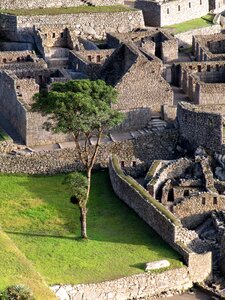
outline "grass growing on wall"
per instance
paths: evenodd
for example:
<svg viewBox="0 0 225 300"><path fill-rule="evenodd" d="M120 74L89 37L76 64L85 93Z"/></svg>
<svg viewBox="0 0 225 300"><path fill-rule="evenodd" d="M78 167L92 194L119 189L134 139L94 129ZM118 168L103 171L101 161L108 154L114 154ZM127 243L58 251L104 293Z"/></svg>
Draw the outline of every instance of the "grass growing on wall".
<svg viewBox="0 0 225 300"><path fill-rule="evenodd" d="M89 241L83 241L79 239L80 229L78 208L69 203L69 195L61 183L64 177L63 175L51 176L38 176L34 177L13 175L9 176L5 175L0 175L0 220L2 227L19 248L33 264L48 284L65 283L71 284L97 282L143 272L145 262L166 259L171 262L171 268L182 266L178 255L129 208L114 195L107 172L99 172L93 175L91 196L88 207L88 227ZM0 287L5 285L0 276Z"/></svg>
<svg viewBox="0 0 225 300"><path fill-rule="evenodd" d="M49 8L25 9L5 10L0 10L0 13L6 13L19 16L27 16L46 15L50 15L69 14L90 13L110 13L123 12L136 10L127 6L119 5L114 5L112 6L89 6L69 7L63 7L57 8L55 7Z"/></svg>
<svg viewBox="0 0 225 300"><path fill-rule="evenodd" d="M174 28L175 32L174 33L176 34L191 30L198 29L204 27L212 26L213 25L212 21L213 22L214 15L208 14L206 16L188 21L177 24L176 24L169 26L164 27L167 28Z"/></svg>

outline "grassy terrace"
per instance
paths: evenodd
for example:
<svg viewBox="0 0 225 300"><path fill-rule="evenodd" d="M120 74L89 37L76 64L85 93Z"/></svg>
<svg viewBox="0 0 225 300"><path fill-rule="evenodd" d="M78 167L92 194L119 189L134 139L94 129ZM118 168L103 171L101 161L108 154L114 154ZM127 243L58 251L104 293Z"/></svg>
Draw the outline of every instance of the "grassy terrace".
<svg viewBox="0 0 225 300"><path fill-rule="evenodd" d="M120 5L115 5L113 6L95 6L97 7L91 6L87 6L71 7L65 8L67 7L55 8L48 8L28 9L7 10L0 10L0 13L6 13L19 16L25 16L46 15L50 15L69 14L90 13L109 13L124 12L128 11L135 10L126 6Z"/></svg>
<svg viewBox="0 0 225 300"><path fill-rule="evenodd" d="M171 26L167 26L164 28L173 28L175 29L175 33L181 33L190 30L198 29L199 28L211 26L213 25L212 21L213 21L214 16L209 14L203 17L195 19L181 23L172 25Z"/></svg>
<svg viewBox="0 0 225 300"><path fill-rule="evenodd" d="M14 243L34 266L48 284L63 283L75 284L101 281L143 272L145 262L163 259L168 259L171 263L171 269L182 265L177 254L130 209L115 196L112 190L107 172L97 172L93 177L91 197L89 202L88 223L89 241L83 241L79 239L79 215L78 208L69 203L69 196L61 182L64 175L46 177L42 176L34 177L11 175L0 175L0 222L3 229ZM5 275L0 277L0 289L5 287L11 282L27 282L25 273L19 266L15 265L13 255L4 255L0 254L0 273ZM8 246L0 237L0 249L5 248L6 254Z"/></svg>

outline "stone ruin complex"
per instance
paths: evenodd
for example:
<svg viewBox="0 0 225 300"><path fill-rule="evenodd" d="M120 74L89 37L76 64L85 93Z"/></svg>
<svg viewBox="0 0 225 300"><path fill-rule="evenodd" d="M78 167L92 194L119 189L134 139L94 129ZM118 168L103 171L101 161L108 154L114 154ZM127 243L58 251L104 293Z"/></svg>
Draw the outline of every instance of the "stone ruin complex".
<svg viewBox="0 0 225 300"><path fill-rule="evenodd" d="M2 13L0 17L0 125L16 141L37 150L17 151L0 156L0 171L12 173L17 172L35 174L52 174L80 169L80 165L75 161L74 149L59 149L70 143L71 137L63 134L52 134L42 128L46 118L30 110L34 94L43 89L48 89L51 83L85 78L96 79L103 79L119 91L118 101L113 107L127 114L125 121L104 139L97 161L98 167L108 167L108 158L115 153L118 157L123 172L136 177L145 174L145 179L142 188L153 201L151 205L140 199L140 195L115 169L111 160L109 164L112 184L116 194L129 205L175 249L182 255L194 282L206 279L211 273L211 255L208 251L213 251L213 281L221 289L225 287L219 283L221 274L225 274L225 155L224 151L225 105L225 37L224 33L194 36L192 54L179 51L179 42L167 28L145 27L145 25L162 26L180 22L205 15L210 11L217 13L225 9L224 1L217 0L192 0L157 1L137 0L124 2L140 9L109 14L105 13L45 16L18 16ZM9 9L62 7L61 1L15 1L0 1L0 9ZM103 5L103 0L68 0L63 2L65 7ZM52 144L58 151L39 152L37 145L47 145ZM106 0L104 5L124 4L123 0ZM0 151L10 152L15 146L0 146ZM131 198L137 201L137 205L129 202Z"/></svg>

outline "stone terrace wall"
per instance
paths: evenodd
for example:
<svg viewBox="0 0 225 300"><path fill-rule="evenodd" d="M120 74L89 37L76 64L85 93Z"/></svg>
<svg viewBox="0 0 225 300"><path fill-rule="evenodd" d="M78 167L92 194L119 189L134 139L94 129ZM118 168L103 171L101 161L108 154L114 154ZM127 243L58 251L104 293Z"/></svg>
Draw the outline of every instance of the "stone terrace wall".
<svg viewBox="0 0 225 300"><path fill-rule="evenodd" d="M40 8L59 7L74 7L87 5L88 4L84 1L80 0L23 0L25 1L19 0L1 0L0 3L0 8L3 9L24 9L22 8L28 9L26 8L33 9ZM92 4L97 6L112 5L124 4L124 0L89 0Z"/></svg>
<svg viewBox="0 0 225 300"><path fill-rule="evenodd" d="M220 152L223 138L222 125L223 121L221 115L219 114L203 111L201 111L201 107L197 108L197 106L192 105L182 102L184 103L178 104L177 117L180 133L185 140L187 140L192 147L194 149L200 146L211 150Z"/></svg>
<svg viewBox="0 0 225 300"><path fill-rule="evenodd" d="M49 16L51 15L29 16L18 16L17 21L18 27L23 28L30 28L34 26L40 28L47 25L51 26L59 24L63 27L67 27L72 30L75 30L77 35L91 39L102 39L106 37L106 32L126 32L134 30L132 29L140 28L144 27L144 23L143 16L141 11L135 10L137 11L132 11L112 13L108 13L68 14L57 15Z"/></svg>
<svg viewBox="0 0 225 300"><path fill-rule="evenodd" d="M103 282L94 284L83 284L72 286L56 286L52 287L56 294L57 295L63 294L69 297L65 299L78 300L76 299L91 300L100 300L111 299L115 300L128 299L147 299L147 297L158 295L165 292L170 291L182 291L187 289L192 286L192 281L188 272L188 268L185 267L177 269L171 270L158 274L152 274L148 273L135 275L128 277L121 278L116 280Z"/></svg>
<svg viewBox="0 0 225 300"><path fill-rule="evenodd" d="M125 163L125 165L130 166L135 159L142 161L147 167L155 159L173 159L174 157L173 148L178 138L178 133L172 130L168 130L161 134L151 133L141 136L136 139L110 143L101 145L98 154L96 165L97 167L100 163L102 167L107 167L109 156L113 153L117 154ZM23 156L17 155L18 156L8 155L0 155L0 172L9 173L45 174L53 174L61 172L70 172L78 169L82 169L80 163L78 162L78 156L75 149L64 149L58 150L35 153Z"/></svg>

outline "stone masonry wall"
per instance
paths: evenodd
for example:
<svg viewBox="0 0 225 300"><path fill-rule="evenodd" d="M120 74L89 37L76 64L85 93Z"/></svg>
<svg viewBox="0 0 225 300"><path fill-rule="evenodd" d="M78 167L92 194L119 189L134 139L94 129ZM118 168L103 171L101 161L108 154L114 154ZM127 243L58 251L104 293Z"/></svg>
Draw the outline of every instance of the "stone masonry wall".
<svg viewBox="0 0 225 300"><path fill-rule="evenodd" d="M16 91L16 85L15 80L16 79L4 72L0 72L0 83L1 81L0 90L0 98L1 112L4 116L6 119L10 120L11 123L13 127L15 127L22 138L24 141L26 138L26 110L25 108L19 100L18 102Z"/></svg>
<svg viewBox="0 0 225 300"><path fill-rule="evenodd" d="M188 228L194 228L200 224L212 210L225 210L225 196L220 195L211 193L207 193L205 192L194 196L192 196L188 198L185 198L182 202L177 204L178 205L173 206L173 213L180 219L181 219L183 225Z"/></svg>
<svg viewBox="0 0 225 300"><path fill-rule="evenodd" d="M166 26L183 22L189 20L201 17L207 14L209 10L209 4L208 0L204 0L200 1L192 0L187 1L185 0L176 0L174 1L164 1L161 5L161 26Z"/></svg>
<svg viewBox="0 0 225 300"><path fill-rule="evenodd" d="M168 243L177 251L182 255L184 260L188 266L191 277L194 282L201 282L211 275L212 265L211 253L207 251L202 240L199 240L197 234L181 226L176 218L172 220L172 214L168 211L167 213L160 208L160 204L154 204L154 198L151 202L139 189L145 189L136 182L135 185L131 184L125 176L125 178L121 176L116 169L113 160L110 160L109 167L110 178L112 186L116 195L129 206L150 226Z"/></svg>
<svg viewBox="0 0 225 300"><path fill-rule="evenodd" d="M135 123L141 125L141 127L145 127L150 119L151 114L157 113L160 114L162 105L166 104L171 105L173 102L173 93L168 83L163 79L161 75L154 72L151 67L152 63L148 61L139 59L137 63L133 65L123 77L121 81L116 85L116 87L119 93L118 102L114 106L115 109L122 110L135 110L135 116L133 112L132 117L136 119ZM145 117L143 113L145 108ZM137 113L139 108L140 114Z"/></svg>
<svg viewBox="0 0 225 300"><path fill-rule="evenodd" d="M86 1L79 0L29 0L21 1L23 0L1 0L0 3L0 8L3 9L33 9L40 8L61 7L74 7L87 5ZM99 0L90 0L91 3L98 6L107 5L113 5L124 4L124 0L103 0L105 1Z"/></svg>
<svg viewBox="0 0 225 300"><path fill-rule="evenodd" d="M17 16L17 21L18 27L23 28L29 28L33 27L33 25L37 28L48 25L50 26L55 25L61 25L62 28L66 27L76 32L77 36L82 36L83 38L96 39L102 39L106 37L106 32L125 32L130 31L134 29L144 27L143 13L137 10L135 11L119 12L115 13L111 13L73 14L51 15L27 16Z"/></svg>
<svg viewBox="0 0 225 300"><path fill-rule="evenodd" d="M188 47L190 47L192 44L192 40L193 36L198 35L209 35L216 34L221 32L221 26L219 25L212 25L214 26L210 26L192 30L186 31L181 33L175 34L175 38L179 39L178 40L179 46Z"/></svg>
<svg viewBox="0 0 225 300"><path fill-rule="evenodd" d="M136 159L140 160L147 168L154 159L173 159L174 157L173 148L178 138L177 132L173 130L168 130L159 135L155 133L151 133L143 135L133 140L127 140L119 142L113 142L105 144L101 144L98 154L96 165L96 167L100 165L107 168L109 156L114 153L119 156L121 160L125 162L125 165L130 166ZM0 155L0 172L9 173L45 174L52 174L75 171L82 168L78 160L78 156L75 148L70 149L64 149L51 151L34 153L23 156L19 155Z"/></svg>
<svg viewBox="0 0 225 300"><path fill-rule="evenodd" d="M223 138L222 127L222 116L219 114L208 112L204 112L197 108L197 106L193 106L189 104L185 104L184 101L182 104L178 104L177 117L180 133L184 139L188 141L189 143L194 149L200 146L211 150L220 152Z"/></svg>
<svg viewBox="0 0 225 300"><path fill-rule="evenodd" d="M67 295L66 299L76 300L80 299L85 300L101 300L110 299L114 300L129 299L146 299L151 296L159 295L162 293L169 291L173 292L186 290L192 286L192 281L190 277L189 272L187 267L182 267L182 268L166 271L162 273L158 274L152 274L148 273L135 275L128 277L121 278L116 280L92 284L81 284L73 286L71 285L65 286L56 286L52 287L56 294L57 295Z"/></svg>

